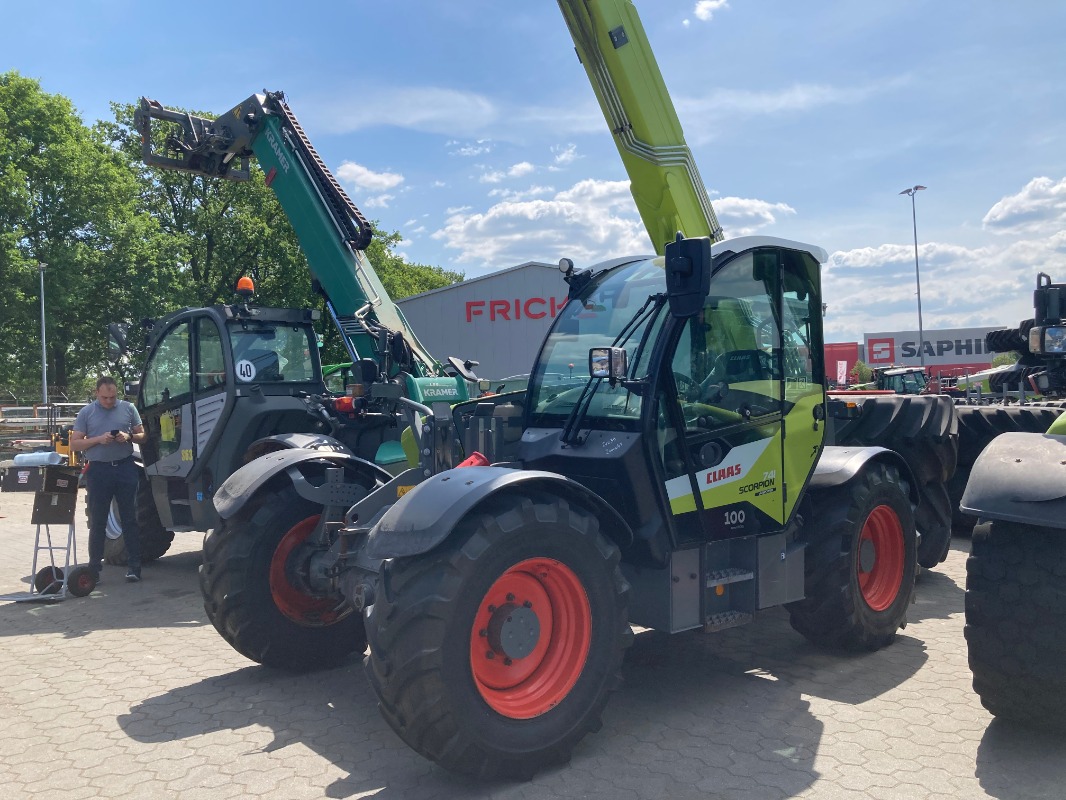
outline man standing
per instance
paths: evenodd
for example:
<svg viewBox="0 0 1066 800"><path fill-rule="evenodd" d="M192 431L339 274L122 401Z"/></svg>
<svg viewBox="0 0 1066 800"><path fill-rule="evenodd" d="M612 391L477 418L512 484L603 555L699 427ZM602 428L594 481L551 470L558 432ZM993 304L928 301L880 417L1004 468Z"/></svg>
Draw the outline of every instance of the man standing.
<svg viewBox="0 0 1066 800"><path fill-rule="evenodd" d="M117 386L113 377L105 376L98 379L96 386L96 401L79 410L70 437L71 450L85 451L88 464L86 475L89 510L89 563L98 583L103 562L107 517L113 499L117 500L128 557L127 581L136 582L140 580L141 548L136 516L136 499L139 471L133 456L133 443L145 442L146 436L140 416L134 405L117 397Z"/></svg>

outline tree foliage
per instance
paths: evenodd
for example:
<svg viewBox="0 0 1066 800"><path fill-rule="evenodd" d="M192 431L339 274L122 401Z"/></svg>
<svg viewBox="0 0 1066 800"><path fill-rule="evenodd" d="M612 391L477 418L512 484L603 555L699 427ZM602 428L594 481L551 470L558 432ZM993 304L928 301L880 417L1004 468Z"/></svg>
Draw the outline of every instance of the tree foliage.
<svg viewBox="0 0 1066 800"><path fill-rule="evenodd" d="M254 163L250 181L237 183L147 167L142 163L140 136L133 127L133 104L112 103L114 119L86 127L68 99L43 92L38 82L12 72L0 74L0 300L7 312L0 324L0 386L19 398L36 396L27 387L40 386L40 319L38 263L46 263L45 282L49 384L67 387L70 395L84 396L96 375L108 369L105 328L109 322L127 322L133 331L143 330L141 323L182 307L233 302L236 279L247 274L256 282L258 303L277 306L322 307L324 301L313 293L307 263L282 208ZM401 233L378 231L366 254L394 300L462 280L460 273L408 262L394 250L402 241ZM336 333L324 329L329 359L344 358ZM133 336L131 343L143 345L143 337ZM129 364L139 366L138 352Z"/></svg>

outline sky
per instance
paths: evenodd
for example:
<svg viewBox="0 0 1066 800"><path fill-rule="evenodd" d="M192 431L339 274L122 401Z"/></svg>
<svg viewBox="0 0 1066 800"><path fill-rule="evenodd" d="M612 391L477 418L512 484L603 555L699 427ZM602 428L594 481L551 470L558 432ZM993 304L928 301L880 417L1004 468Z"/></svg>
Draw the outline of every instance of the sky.
<svg viewBox="0 0 1066 800"><path fill-rule="evenodd" d="M924 330L981 326L1013 327L1032 314L1032 294L1038 271L1066 284L1066 91L1065 4L1059 0L894 0L890 2L763 0L634 0L726 237L760 233L817 244L831 254L822 271L826 341L861 341L864 332L917 330L919 278ZM135 103L142 94L167 105L220 114L255 92L282 89L314 146L365 215L404 237L398 250L412 262L439 266L474 277L529 261L555 262L565 255L582 267L610 257L651 252L623 167L556 3L549 0L311 0L214 7L115 0L49 0L47 15L38 4L6 0L0 67L39 80L44 91L68 97L87 123L112 118L110 102ZM913 199L898 193L913 185L926 186Z"/></svg>

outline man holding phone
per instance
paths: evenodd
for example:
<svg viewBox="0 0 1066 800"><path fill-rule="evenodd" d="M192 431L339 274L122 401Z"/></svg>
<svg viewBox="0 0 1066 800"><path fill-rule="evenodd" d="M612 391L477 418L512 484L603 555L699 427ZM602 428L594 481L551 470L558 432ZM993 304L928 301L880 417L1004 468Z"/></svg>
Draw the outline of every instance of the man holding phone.
<svg viewBox="0 0 1066 800"><path fill-rule="evenodd" d="M133 404L118 398L116 381L109 376L102 376L96 383L96 401L79 410L70 437L71 450L85 452L88 465L86 476L89 510L89 565L99 583L103 559L108 513L113 500L117 500L128 557L127 581L136 582L140 580L141 553L139 531L136 518L136 495L138 487L139 469L133 457L133 443L145 442L146 436L139 413Z"/></svg>

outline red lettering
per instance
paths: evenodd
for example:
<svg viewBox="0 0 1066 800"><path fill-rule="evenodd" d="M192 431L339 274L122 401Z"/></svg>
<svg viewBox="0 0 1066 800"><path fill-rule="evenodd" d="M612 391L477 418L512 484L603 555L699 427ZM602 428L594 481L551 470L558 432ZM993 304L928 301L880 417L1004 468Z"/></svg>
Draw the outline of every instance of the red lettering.
<svg viewBox="0 0 1066 800"><path fill-rule="evenodd" d="M468 323L472 321L472 317L483 315L483 308L486 302L478 300L466 302L466 320Z"/></svg>
<svg viewBox="0 0 1066 800"><path fill-rule="evenodd" d="M521 319L521 307L519 298L515 298L514 303L515 316L516 320Z"/></svg>
<svg viewBox="0 0 1066 800"><path fill-rule="evenodd" d="M728 478L739 477L742 471L740 465L732 465L726 468L714 470L709 470L706 476L706 484L712 484Z"/></svg>
<svg viewBox="0 0 1066 800"><path fill-rule="evenodd" d="M497 312L501 318L510 321L510 303L506 300L492 300L490 303L490 320L494 322L497 318Z"/></svg>
<svg viewBox="0 0 1066 800"><path fill-rule="evenodd" d="M531 311L530 308L534 303L542 307L546 305L546 301L542 298L536 297L527 300L524 307L525 316L530 319L540 319L546 317L546 312L542 311L536 312Z"/></svg>

